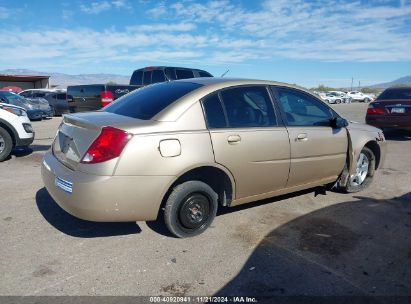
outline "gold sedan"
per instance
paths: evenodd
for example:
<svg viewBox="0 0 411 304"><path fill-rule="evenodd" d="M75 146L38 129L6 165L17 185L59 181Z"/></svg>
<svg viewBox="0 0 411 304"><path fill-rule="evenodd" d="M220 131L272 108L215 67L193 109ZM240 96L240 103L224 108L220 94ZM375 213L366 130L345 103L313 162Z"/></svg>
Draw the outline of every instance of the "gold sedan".
<svg viewBox="0 0 411 304"><path fill-rule="evenodd" d="M66 115L59 129L50 151L44 156L42 170L43 181L49 193L60 206L74 216L91 221L127 221L156 220L160 213L169 229L176 237L188 237L200 234L211 224L219 206L233 206L283 194L324 185L348 192L356 192L368 186L383 159L385 147L384 135L379 129L366 125L350 123L310 92L300 88L279 82L213 78L199 78L161 83L139 89L124 96L100 111Z"/></svg>

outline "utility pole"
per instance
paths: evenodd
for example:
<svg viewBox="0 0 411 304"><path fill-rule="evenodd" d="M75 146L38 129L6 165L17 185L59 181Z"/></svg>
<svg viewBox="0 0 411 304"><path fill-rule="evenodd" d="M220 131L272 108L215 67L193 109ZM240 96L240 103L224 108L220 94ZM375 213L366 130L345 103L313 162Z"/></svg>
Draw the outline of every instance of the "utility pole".
<svg viewBox="0 0 411 304"><path fill-rule="evenodd" d="M358 87L359 92L360 91L361 85L359 80Z"/></svg>
<svg viewBox="0 0 411 304"><path fill-rule="evenodd" d="M353 89L353 78L352 76L351 86L351 90L350 91L354 90Z"/></svg>

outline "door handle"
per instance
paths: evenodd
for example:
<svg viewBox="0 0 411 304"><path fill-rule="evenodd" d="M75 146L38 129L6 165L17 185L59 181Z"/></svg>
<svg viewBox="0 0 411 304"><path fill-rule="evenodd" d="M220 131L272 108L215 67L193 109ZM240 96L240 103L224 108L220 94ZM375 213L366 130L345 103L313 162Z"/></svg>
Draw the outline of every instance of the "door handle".
<svg viewBox="0 0 411 304"><path fill-rule="evenodd" d="M298 133L296 140L301 141L306 141L308 140L307 133L300 133L299 135Z"/></svg>
<svg viewBox="0 0 411 304"><path fill-rule="evenodd" d="M228 136L227 140L229 144L232 144L237 143L241 141L241 137L238 135L231 135L229 136Z"/></svg>

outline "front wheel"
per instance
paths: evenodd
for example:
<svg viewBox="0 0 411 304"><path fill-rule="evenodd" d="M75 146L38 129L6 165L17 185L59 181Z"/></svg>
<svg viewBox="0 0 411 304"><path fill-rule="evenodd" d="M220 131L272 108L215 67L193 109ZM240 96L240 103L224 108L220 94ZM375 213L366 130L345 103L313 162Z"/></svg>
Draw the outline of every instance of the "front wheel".
<svg viewBox="0 0 411 304"><path fill-rule="evenodd" d="M356 163L356 169L353 175L349 177L346 185L341 187L341 191L342 190L349 193L354 193L363 190L369 186L372 182L375 171L375 155L369 148L365 147L361 150Z"/></svg>
<svg viewBox="0 0 411 304"><path fill-rule="evenodd" d="M3 129L5 128L0 127L0 162L5 160L10 154L13 147L13 142L11 137L7 130Z"/></svg>
<svg viewBox="0 0 411 304"><path fill-rule="evenodd" d="M209 227L216 215L218 204L218 196L211 187L204 183L199 181L188 181L177 186L173 189L166 202L164 213L164 218L166 226L173 235L180 238L196 236L202 233Z"/></svg>

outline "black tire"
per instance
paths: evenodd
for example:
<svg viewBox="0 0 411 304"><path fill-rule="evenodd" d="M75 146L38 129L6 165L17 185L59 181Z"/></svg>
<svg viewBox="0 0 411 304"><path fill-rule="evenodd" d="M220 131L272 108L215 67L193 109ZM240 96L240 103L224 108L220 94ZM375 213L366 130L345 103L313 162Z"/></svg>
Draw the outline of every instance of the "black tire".
<svg viewBox="0 0 411 304"><path fill-rule="evenodd" d="M340 104L341 102L340 98L339 100L338 98L335 102L336 104Z"/></svg>
<svg viewBox="0 0 411 304"><path fill-rule="evenodd" d="M365 98L364 101L366 103L370 102L370 99L369 98Z"/></svg>
<svg viewBox="0 0 411 304"><path fill-rule="evenodd" d="M0 128L0 162L3 161L8 158L10 154L13 147L13 142L11 136L7 130L1 127Z"/></svg>
<svg viewBox="0 0 411 304"><path fill-rule="evenodd" d="M175 187L167 199L164 211L164 218L166 226L173 235L180 238L191 237L198 235L205 231L210 225L216 216L218 205L218 196L210 186L203 182L199 181L187 181Z"/></svg>
<svg viewBox="0 0 411 304"><path fill-rule="evenodd" d="M348 176L348 170L346 166L337 183L337 189L343 192L349 193L353 193L361 191L367 188L372 182L375 171L375 166L376 162L374 153L368 147L364 147L361 151L360 155L363 154L367 158L368 162L368 168L366 176L364 180L360 184L355 178L353 179ZM357 159L356 166L358 162ZM340 184L343 182L343 185Z"/></svg>

